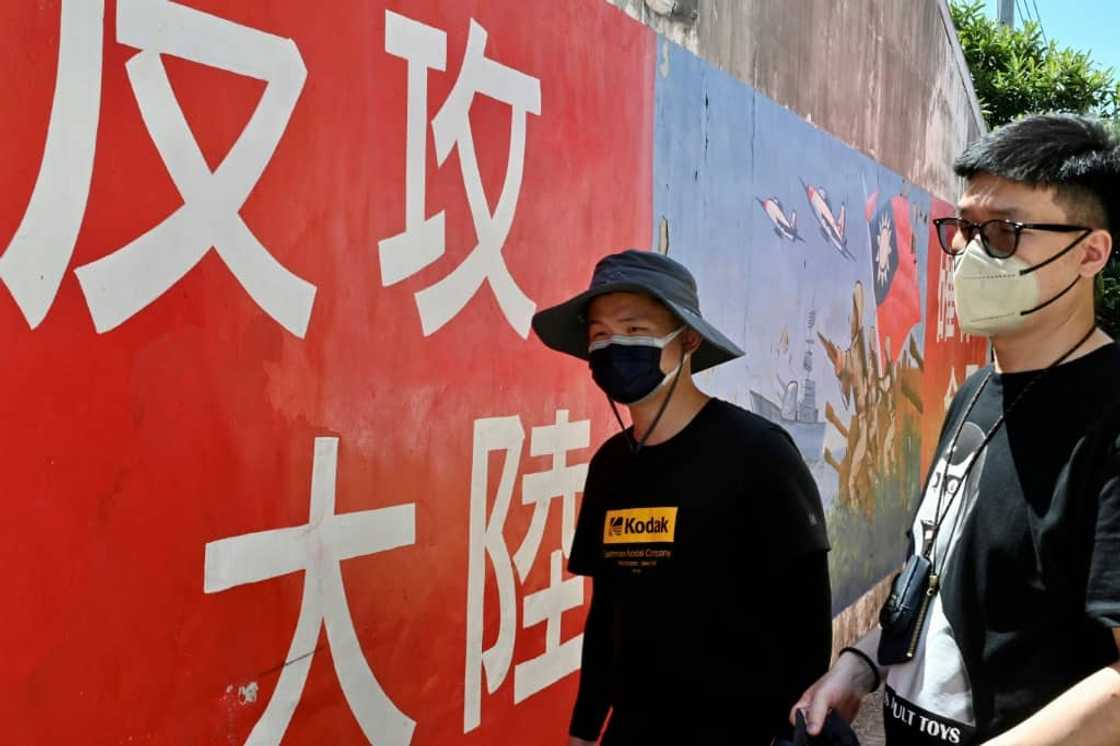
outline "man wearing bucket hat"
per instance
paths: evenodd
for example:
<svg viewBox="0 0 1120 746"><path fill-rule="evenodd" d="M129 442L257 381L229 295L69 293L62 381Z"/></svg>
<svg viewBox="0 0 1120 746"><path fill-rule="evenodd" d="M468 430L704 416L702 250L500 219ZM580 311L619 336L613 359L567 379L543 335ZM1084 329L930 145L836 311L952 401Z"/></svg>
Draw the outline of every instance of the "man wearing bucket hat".
<svg viewBox="0 0 1120 746"><path fill-rule="evenodd" d="M593 379L605 393L623 431L606 441L591 461L569 562L570 572L593 578L592 599L584 634L580 685L570 730L573 745L596 742L610 711L603 746L638 744L765 744L788 731L784 716L797 695L827 667L831 646L831 613L824 517L816 486L789 436L781 428L732 404L706 396L694 385L692 374L741 356L743 352L701 316L695 281L686 268L661 254L631 250L605 257L596 266L589 290L534 317L533 328L548 347L588 361ZM633 426L625 428L617 405L627 406Z"/></svg>

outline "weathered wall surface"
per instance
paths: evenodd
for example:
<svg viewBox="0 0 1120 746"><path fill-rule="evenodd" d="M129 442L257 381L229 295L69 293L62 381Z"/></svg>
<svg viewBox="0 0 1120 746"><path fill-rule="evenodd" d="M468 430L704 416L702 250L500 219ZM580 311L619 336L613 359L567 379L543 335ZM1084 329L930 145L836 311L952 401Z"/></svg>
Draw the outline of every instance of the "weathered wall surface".
<svg viewBox="0 0 1120 746"><path fill-rule="evenodd" d="M963 146L978 136L983 126L967 70L952 28L945 0L909 0L902 2L875 0L805 0L797 3L767 0L609 0L664 35L899 174L913 184L952 200L958 187L949 164ZM660 15L650 8L680 6L677 14Z"/></svg>
<svg viewBox="0 0 1120 746"><path fill-rule="evenodd" d="M208 0L45 0L0 8L0 160L5 169L0 186L0 492L6 499L0 546L9 585L0 634L10 645L0 676L5 741L16 743L517 744L561 740L574 694L587 585L563 570L588 458L616 427L584 364L550 353L528 332L531 312L582 289L598 256L628 246L668 251L696 269L707 314L749 354L702 377L709 390L786 425L814 470L830 512L837 613L868 592L902 552L902 526L945 398L979 355L955 330L945 260L930 243L929 222L950 192L905 159L888 120L918 120L874 94L880 57L851 57L835 79L871 86L863 95L798 91L799 71L773 92L666 40L602 0L557 3L424 0L311 4ZM910 83L956 102L932 42L929 79L919 58L907 59ZM808 20L856 30L861 3ZM719 29L702 14L691 31L673 34L695 49ZM803 66L816 52L790 44L757 52ZM813 127L782 96L815 103ZM930 34L936 15L914 22L914 35ZM757 23L727 10L719 24ZM911 161L930 144L911 140Z"/></svg>
<svg viewBox="0 0 1120 746"><path fill-rule="evenodd" d="M830 558L838 644L870 621L867 605L852 605L894 569L903 557L906 532L948 397L984 352L983 342L960 340L953 317L948 259L937 247L930 219L951 210L949 205L710 64L664 39L659 44L654 117L653 218L658 247L692 267L702 288L705 313L736 340L747 355L698 376L705 389L775 421L791 433L814 475L825 506L833 549Z"/></svg>
<svg viewBox="0 0 1120 746"><path fill-rule="evenodd" d="M930 194L953 200L960 185L950 169L953 158L985 128L945 1L898 2L809 0L797 3L778 3L765 0L609 0L667 39L797 115L776 125L787 129L786 148L778 142L776 170L805 170L804 141L813 142L816 133L793 122L798 117L867 156L902 179L899 189L909 195L912 186L925 193L923 213L928 213ZM849 643L875 622L876 602L885 590L872 579L891 563L876 554L898 543L891 538L879 552L853 551L882 544L884 533L898 529L901 516L878 520L861 538L838 536L833 559L834 584L839 582L836 604L843 609L834 626L836 649ZM940 327L922 327L934 346L946 338L943 322L947 312L952 315L947 266L940 266L935 243L929 261L932 281L931 311L940 311ZM968 342L958 361L964 368L923 376L922 390L928 399L936 385L956 379L983 355L981 343ZM939 421L939 409L923 418L919 475L924 474ZM707 132L729 130L745 137L744 125L729 119L713 120L707 105L694 111ZM678 120L670 148L679 152L689 150L689 120ZM836 182L855 177L844 169L840 160L819 162ZM659 48L660 70L669 72L672 46L663 42ZM705 225L706 239L711 240L731 216ZM833 477L825 472L817 476L827 500ZM751 185L760 199L769 187L765 176ZM739 159L740 173L756 170L754 159ZM687 216L698 205L685 197L678 211ZM843 556L852 556L864 568L853 575ZM867 183L879 177L866 174L860 177L867 197ZM863 588L867 596L857 605L852 594ZM752 140L765 131L764 125L749 131ZM834 534L850 523L840 516ZM694 200L711 204L710 198L693 195ZM895 306L894 324L900 320Z"/></svg>

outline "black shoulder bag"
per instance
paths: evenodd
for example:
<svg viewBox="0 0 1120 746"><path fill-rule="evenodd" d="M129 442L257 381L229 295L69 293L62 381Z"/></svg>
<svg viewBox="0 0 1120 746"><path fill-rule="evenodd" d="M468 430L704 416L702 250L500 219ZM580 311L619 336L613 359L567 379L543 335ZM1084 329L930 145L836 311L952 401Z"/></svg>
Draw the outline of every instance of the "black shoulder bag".
<svg viewBox="0 0 1120 746"><path fill-rule="evenodd" d="M923 521L922 547L911 556L892 582L891 591L879 614L881 636L876 658L881 665L895 665L913 660L930 605L940 588L941 579L949 552L939 559L934 557L935 544L943 522L961 489L966 483L980 453L990 442L1010 413L1029 390L1049 372L1066 360L1090 338L1096 329L1095 324L1078 343L1029 382L986 433L948 500L944 501L948 480L943 478L938 497L934 521ZM971 413L992 375L990 370L969 402L945 453L951 454ZM959 529L965 509L963 505L956 516L950 537Z"/></svg>

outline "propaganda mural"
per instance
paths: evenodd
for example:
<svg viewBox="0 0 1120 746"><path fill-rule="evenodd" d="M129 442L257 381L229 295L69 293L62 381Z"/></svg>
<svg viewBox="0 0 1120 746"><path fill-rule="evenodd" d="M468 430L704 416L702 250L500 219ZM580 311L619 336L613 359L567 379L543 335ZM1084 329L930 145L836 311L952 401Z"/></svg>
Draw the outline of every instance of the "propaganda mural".
<svg viewBox="0 0 1120 746"><path fill-rule="evenodd" d="M946 264L930 241L929 218L951 208L599 0L562 3L411 2L250 3L239 0L47 0L6 5L0 13L0 68L8 73L0 100L0 342L0 446L7 514L0 536L11 601L1 628L10 645L2 682L8 739L17 743L516 744L529 732L563 734L574 696L589 585L565 570L589 457L617 427L582 363L551 353L529 332L532 314L584 287L599 256L628 246L669 252L696 272L707 315L748 352L745 358L701 375L702 386L786 427L814 471L828 510L837 614L899 562L906 518L949 396L984 356L984 344L959 336Z"/></svg>
<svg viewBox="0 0 1120 746"><path fill-rule="evenodd" d="M659 41L655 107L653 214L654 247L684 262L696 272L705 314L745 350L744 357L700 374L705 389L777 423L791 435L817 480L828 518L834 613L839 613L899 565L906 548L905 534L953 386L985 360L986 341L963 338L953 320L951 263L931 237L931 209L942 215L952 208L721 71L667 41Z"/></svg>

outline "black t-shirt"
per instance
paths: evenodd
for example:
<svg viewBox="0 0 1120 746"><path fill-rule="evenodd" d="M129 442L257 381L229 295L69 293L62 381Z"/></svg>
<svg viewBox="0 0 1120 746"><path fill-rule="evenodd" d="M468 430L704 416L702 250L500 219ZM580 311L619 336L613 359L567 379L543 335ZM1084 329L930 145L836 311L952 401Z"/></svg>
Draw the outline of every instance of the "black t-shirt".
<svg viewBox="0 0 1120 746"><path fill-rule="evenodd" d="M965 429L985 434L1029 385L977 461L976 489L961 491L970 501L942 580L941 601L965 670L978 742L1012 728L1089 674L1118 660L1111 629L1120 626L1120 460L1116 436L1120 435L1120 347L1112 344L1041 375L1037 371L1002 375L982 369L961 388L949 412L939 448L939 461L983 381L988 379L968 417ZM957 454L948 460L962 462L972 454Z"/></svg>
<svg viewBox="0 0 1120 746"><path fill-rule="evenodd" d="M733 714L745 730L738 730L735 743L755 743L743 736L778 726L801 691L827 668L831 640L826 527L817 487L789 436L771 422L714 398L673 439L632 453L623 433L607 441L591 461L569 563L570 572L594 577L594 591L587 629L580 697L573 720L572 734L592 739L598 735L608 702L619 713L655 714L658 722L702 723Z"/></svg>

